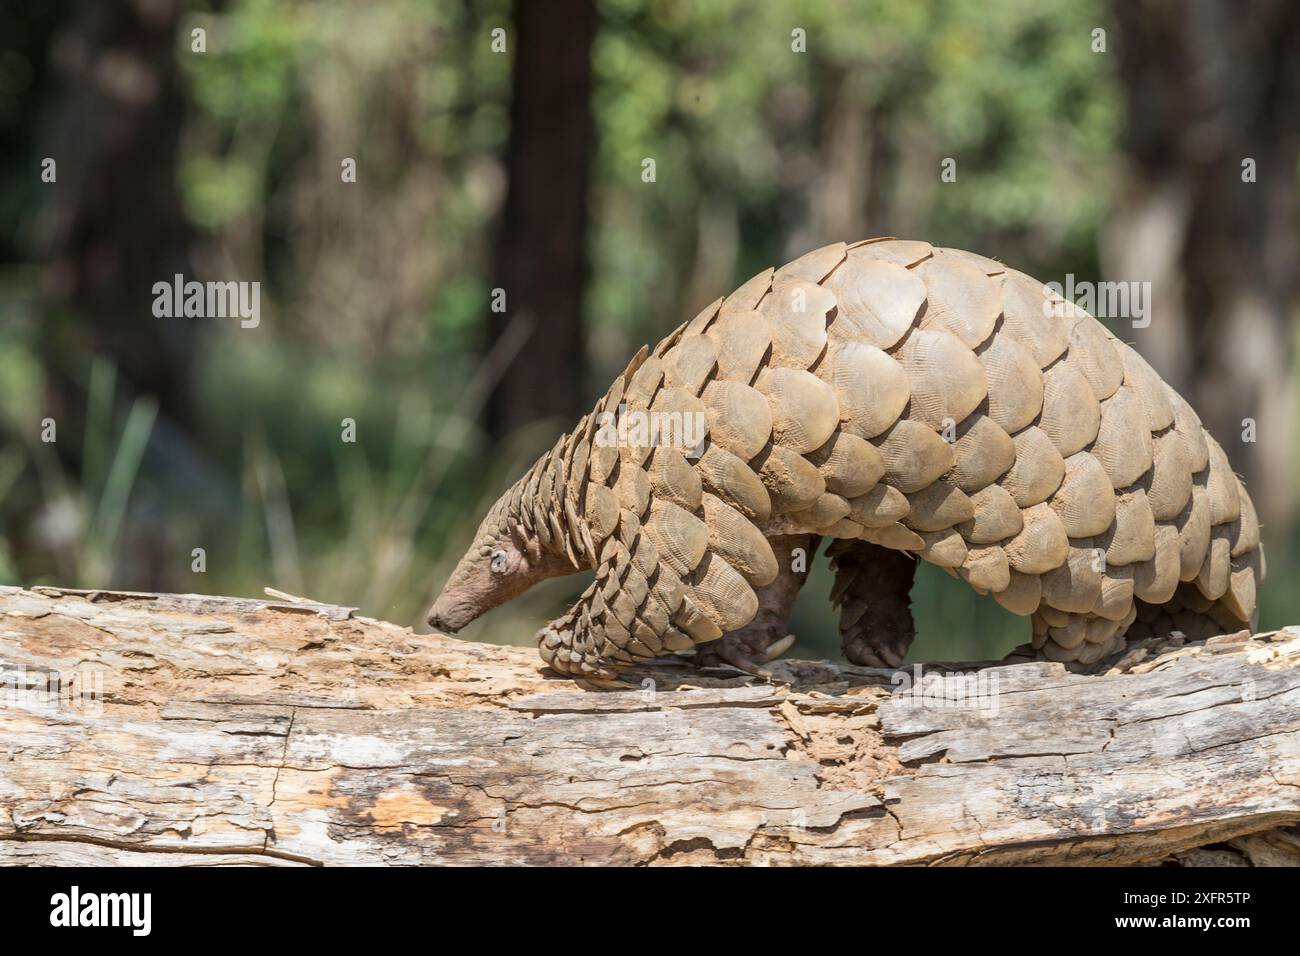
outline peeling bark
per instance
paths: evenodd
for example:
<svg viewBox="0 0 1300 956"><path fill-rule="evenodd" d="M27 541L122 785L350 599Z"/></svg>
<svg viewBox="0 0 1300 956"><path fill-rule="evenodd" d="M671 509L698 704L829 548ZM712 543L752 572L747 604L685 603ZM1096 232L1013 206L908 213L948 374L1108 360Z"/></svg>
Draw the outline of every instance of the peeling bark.
<svg viewBox="0 0 1300 956"><path fill-rule="evenodd" d="M778 660L773 683L672 658L627 673L627 693L585 688L542 670L533 649L485 645L419 634L330 605L197 596L0 588L0 730L0 863L177 865L681 863L852 864L1149 863L1295 865L1300 852L1300 631L1136 647L1104 675L1047 663L929 665L919 686L927 700L894 683L912 672ZM46 674L70 675L101 672L102 701L77 701L47 689Z"/></svg>

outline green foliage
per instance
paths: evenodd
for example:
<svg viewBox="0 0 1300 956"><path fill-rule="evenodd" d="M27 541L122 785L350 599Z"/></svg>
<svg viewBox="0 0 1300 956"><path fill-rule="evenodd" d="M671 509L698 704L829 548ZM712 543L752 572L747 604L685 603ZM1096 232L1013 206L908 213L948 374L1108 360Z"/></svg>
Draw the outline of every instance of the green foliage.
<svg viewBox="0 0 1300 956"><path fill-rule="evenodd" d="M133 400L121 425L115 420L115 370L103 359L95 359L90 370L84 446L79 473L69 475L54 446L32 437L24 450L10 445L0 450L0 502L9 502L29 461L37 475L42 503L38 531L59 560L59 570L84 587L110 587L120 550L123 525L157 413L156 401L147 397ZM0 581L18 577L8 546L0 548Z"/></svg>
<svg viewBox="0 0 1300 956"><path fill-rule="evenodd" d="M1109 165L1119 121L1119 94L1112 58L1090 52L1091 30L1108 19L1099 2L1018 2L1001 6L996 17L978 0L923 3L779 4L726 0L689 4L619 0L602 4L606 22L595 49L600 152L593 303L601 319L649 333L637 308L651 289L680 288L698 232L696 209L720 194L739 222L765 224L763 233L739 235L738 271L805 250L776 247L781 226L804 212L795 191L826 171L826 129L837 110L869 116L867 135L879 144L880 154L868 158L880 192L912 205L902 210L888 200L878 206L882 221L864 223L869 234L893 234L904 226L950 245L987 247L989 237L1035 237L1017 245L1034 258L1021 264L1029 270L1051 258L1092 258L1089 242L1108 197ZM935 189L941 157L958 159L958 183ZM640 160L655 156L661 174L657 186L639 182ZM805 29L808 54L791 52L791 30ZM652 235L665 254L647 258L645 238Z"/></svg>

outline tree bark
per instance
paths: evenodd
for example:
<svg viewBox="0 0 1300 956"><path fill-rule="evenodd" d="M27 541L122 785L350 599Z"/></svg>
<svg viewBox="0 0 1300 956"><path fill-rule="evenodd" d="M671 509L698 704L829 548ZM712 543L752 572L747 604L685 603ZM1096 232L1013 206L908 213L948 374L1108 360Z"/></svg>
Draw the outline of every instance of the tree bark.
<svg viewBox="0 0 1300 956"><path fill-rule="evenodd" d="M279 864L613 863L922 864L1233 862L1300 863L1300 634L1239 635L1206 645L1141 646L1106 675L1074 673L1048 662L976 666L930 668L925 699L894 685L900 672L796 660L775 663L778 681L764 684L730 669L699 670L676 658L628 674L628 692L585 689L542 670L533 649L477 644L413 632L325 604L197 596L0 588L0 658L5 692L0 720L0 863ZM100 701L57 692L54 675L84 691L99 672Z"/></svg>
<svg viewBox="0 0 1300 956"><path fill-rule="evenodd" d="M586 239L588 193L593 136L591 105L591 48L598 22L593 0L578 0L560 17L550 5L517 0L513 7L513 85L507 158L507 196L498 232L492 286L506 291L506 312L489 312L489 333L496 342L514 320L525 324L529 335L489 399L488 428L499 438L528 423L548 417L570 422L583 412L585 349L582 318L583 294L587 274Z"/></svg>

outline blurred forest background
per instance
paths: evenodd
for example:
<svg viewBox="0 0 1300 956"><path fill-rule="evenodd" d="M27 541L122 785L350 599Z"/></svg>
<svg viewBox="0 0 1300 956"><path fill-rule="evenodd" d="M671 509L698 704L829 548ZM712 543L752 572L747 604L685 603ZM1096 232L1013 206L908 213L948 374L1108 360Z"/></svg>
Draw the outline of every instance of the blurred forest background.
<svg viewBox="0 0 1300 956"><path fill-rule="evenodd" d="M1150 280L1154 304L1150 328L1113 327L1191 400L1247 481L1264 520L1270 579L1262 592L1264 625L1300 622L1293 454L1300 432L1294 376L1300 189L1300 5L1288 0L854 0L554 0L0 0L0 582L258 595L265 585L416 624L489 503L597 397L634 352L759 270L835 240L895 234L992 255L1044 281ZM1000 654L1027 638L1027 624L926 565L915 593L920 636L913 660ZM243 330L236 319L154 319L151 287L178 272L189 278L262 282L260 326ZM575 577L552 584L466 629L465 637L522 642L582 588ZM837 654L827 572L820 565L796 612L797 655ZM508 312L491 313L489 295L507 289ZM957 159L957 181L940 183L943 158ZM57 182L41 181L44 158L57 160ZM343 159L356 159L356 183L341 181ZM1256 162L1258 182L1242 183L1243 159ZM1257 441L1241 441L1245 417L1257 420ZM45 418L57 422L57 442L41 441ZM356 443L340 440L345 418L356 421ZM206 572L192 571L193 548L205 549ZM642 181L643 159L655 159L655 182ZM506 53L492 50L495 29L505 30Z"/></svg>

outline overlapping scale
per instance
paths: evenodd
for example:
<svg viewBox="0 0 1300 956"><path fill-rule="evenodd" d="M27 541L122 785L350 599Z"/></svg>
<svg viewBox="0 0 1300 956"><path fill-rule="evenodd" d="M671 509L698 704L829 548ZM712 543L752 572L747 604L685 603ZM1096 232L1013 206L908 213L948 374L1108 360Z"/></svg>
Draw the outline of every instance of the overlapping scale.
<svg viewBox="0 0 1300 956"><path fill-rule="evenodd" d="M861 254L857 248L849 252L846 260L826 281L827 288L834 294L838 304L838 314L832 326L832 335L841 341L860 341L885 349L893 348L913 326L926 299L926 289L923 281L901 265Z"/></svg>

